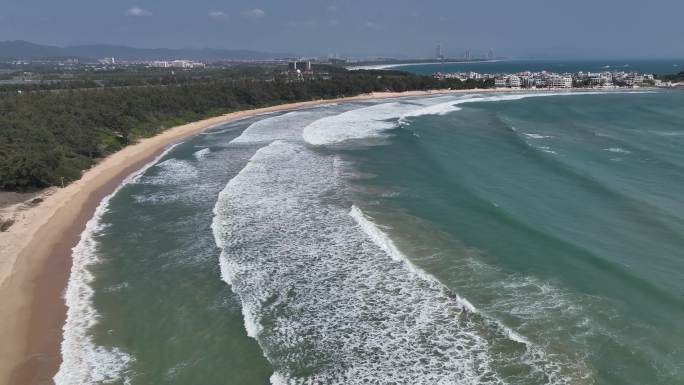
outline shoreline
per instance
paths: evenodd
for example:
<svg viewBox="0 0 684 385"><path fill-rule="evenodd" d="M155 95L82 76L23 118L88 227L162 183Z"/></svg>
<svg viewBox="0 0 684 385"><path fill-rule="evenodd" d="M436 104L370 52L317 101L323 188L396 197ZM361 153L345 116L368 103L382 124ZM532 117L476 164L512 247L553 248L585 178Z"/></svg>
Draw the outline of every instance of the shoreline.
<svg viewBox="0 0 684 385"><path fill-rule="evenodd" d="M0 309L0 339L4 342L0 347L0 384L50 384L61 363L62 328L66 318L66 307L63 296L70 275L71 263L71 250L78 242L87 222L102 199L113 192L126 177L151 161L168 147L218 125L267 113L287 111L333 103L383 99L452 94L521 92L521 90L483 89L420 91L374 93L342 98L300 102L235 112L171 128L153 137L143 139L107 157L85 172L80 179L63 188L50 188L41 196L45 199L37 205L25 207L8 231L0 233L0 300L3 305Z"/></svg>
<svg viewBox="0 0 684 385"><path fill-rule="evenodd" d="M0 233L0 300L3 305L0 309L0 339L4 342L0 347L0 384L37 384L50 383L61 362L62 327L66 318L66 307L63 296L70 274L71 262L71 250L78 242L87 222L92 216L99 202L113 191L127 176L155 158L168 146L187 139L214 126L266 113L285 111L331 103L463 92L489 92L493 90L454 90L450 91L413 91L402 93L375 93L343 98L292 103L257 109L235 112L171 128L153 137L143 139L107 157L85 172L80 179L63 188L49 188L41 195L44 200L37 205L25 208L15 216L15 223L5 232Z"/></svg>

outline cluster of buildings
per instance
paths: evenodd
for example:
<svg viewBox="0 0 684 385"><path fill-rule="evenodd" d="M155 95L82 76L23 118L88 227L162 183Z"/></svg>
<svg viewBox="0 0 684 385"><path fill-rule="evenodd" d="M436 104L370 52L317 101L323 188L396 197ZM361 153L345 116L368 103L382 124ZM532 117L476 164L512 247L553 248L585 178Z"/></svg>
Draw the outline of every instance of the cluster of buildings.
<svg viewBox="0 0 684 385"><path fill-rule="evenodd" d="M201 62L190 60L181 59L173 60L136 61L118 61L113 57L105 57L107 58L102 58L97 61L102 67L102 69L114 69L131 65L135 65L142 64L149 68L175 68L184 69L203 68L207 65Z"/></svg>
<svg viewBox="0 0 684 385"><path fill-rule="evenodd" d="M541 72L543 73L534 73L524 72L518 74L499 76L494 77L494 84L496 88L573 88L573 76L569 74L560 74Z"/></svg>
<svg viewBox="0 0 684 385"><path fill-rule="evenodd" d="M148 67L153 68L179 68L188 69L197 68L201 68L205 67L205 63L189 60L174 60L170 61L151 61L146 63Z"/></svg>
<svg viewBox="0 0 684 385"><path fill-rule="evenodd" d="M115 58L113 57L108 57L104 58L98 59L98 63L100 64L107 65L116 65L117 63Z"/></svg>
<svg viewBox="0 0 684 385"><path fill-rule="evenodd" d="M303 72L308 72L312 71L312 65L311 61L305 60L297 60L293 61L289 61L288 64L288 71Z"/></svg>
<svg viewBox="0 0 684 385"><path fill-rule="evenodd" d="M441 79L459 79L463 81L473 79L477 80L484 79L492 79L496 88L571 88L575 87L582 88L588 87L605 88L651 86L665 87L669 85L656 79L653 74L643 74L636 72L624 72L620 71L612 72L590 72L564 73L560 74L545 71L537 72L526 71L513 74L482 74L474 72L450 73L435 73L435 77Z"/></svg>

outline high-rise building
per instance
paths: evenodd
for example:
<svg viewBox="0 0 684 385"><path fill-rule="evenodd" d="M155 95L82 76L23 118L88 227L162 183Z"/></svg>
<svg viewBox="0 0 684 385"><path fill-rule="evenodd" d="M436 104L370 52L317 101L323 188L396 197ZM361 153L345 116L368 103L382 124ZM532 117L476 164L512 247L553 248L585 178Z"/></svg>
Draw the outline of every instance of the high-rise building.
<svg viewBox="0 0 684 385"><path fill-rule="evenodd" d="M442 49L442 45L441 44L437 44L436 49L436 58L441 60L441 59L445 58L444 57Z"/></svg>
<svg viewBox="0 0 684 385"><path fill-rule="evenodd" d="M311 63L310 61L292 61L288 63L288 67L290 71L297 71L297 70L309 72L312 68Z"/></svg>

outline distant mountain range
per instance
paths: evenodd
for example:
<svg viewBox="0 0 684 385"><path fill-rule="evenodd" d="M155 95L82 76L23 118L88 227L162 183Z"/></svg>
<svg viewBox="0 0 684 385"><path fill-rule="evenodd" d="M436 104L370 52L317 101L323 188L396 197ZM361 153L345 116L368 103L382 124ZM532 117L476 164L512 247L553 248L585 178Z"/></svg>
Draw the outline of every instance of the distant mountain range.
<svg viewBox="0 0 684 385"><path fill-rule="evenodd" d="M20 40L18 41L0 41L0 59L34 59L77 58L87 60L93 60L106 57L113 57L118 60L158 60L181 59L204 60L260 60L286 57L290 55L243 50L211 49L207 48L201 49L136 48L124 46L99 44L62 47L37 44Z"/></svg>

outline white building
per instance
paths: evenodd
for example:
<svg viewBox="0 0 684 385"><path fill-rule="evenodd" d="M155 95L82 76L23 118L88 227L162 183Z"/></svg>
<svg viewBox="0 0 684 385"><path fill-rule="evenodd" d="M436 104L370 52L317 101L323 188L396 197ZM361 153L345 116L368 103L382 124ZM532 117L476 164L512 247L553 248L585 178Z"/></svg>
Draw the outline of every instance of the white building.
<svg viewBox="0 0 684 385"><path fill-rule="evenodd" d="M535 85L535 81L534 77L530 74L525 74L520 76L521 86L529 88L533 88Z"/></svg>
<svg viewBox="0 0 684 385"><path fill-rule="evenodd" d="M535 77L534 82L535 87L539 88L543 88L547 86L547 82L545 78L536 78Z"/></svg>
<svg viewBox="0 0 684 385"><path fill-rule="evenodd" d="M547 81L547 85L551 88L572 88L572 84L573 84L571 76L563 75L554 75L549 77Z"/></svg>
<svg viewBox="0 0 684 385"><path fill-rule="evenodd" d="M300 70L306 72L310 72L312 69L311 61L293 61L288 63L288 69L291 71L295 71Z"/></svg>
<svg viewBox="0 0 684 385"><path fill-rule="evenodd" d="M204 63L196 62L189 60L174 60L172 61L153 61L148 63L148 66L152 67L161 68L200 68L205 66Z"/></svg>
<svg viewBox="0 0 684 385"><path fill-rule="evenodd" d="M625 83L628 85L633 86L642 84L644 81L644 77L641 75L637 73L629 73L625 78Z"/></svg>
<svg viewBox="0 0 684 385"><path fill-rule="evenodd" d="M507 78L507 85L511 88L520 88L521 84L521 78L515 75L512 75Z"/></svg>
<svg viewBox="0 0 684 385"><path fill-rule="evenodd" d="M588 73L589 84L594 86L598 86L602 84L603 80L603 77L601 73Z"/></svg>

